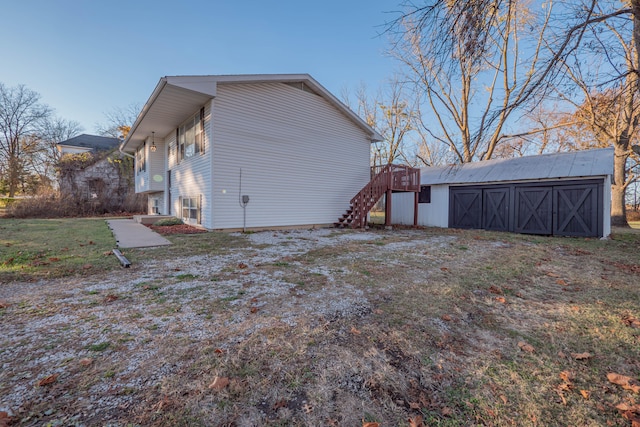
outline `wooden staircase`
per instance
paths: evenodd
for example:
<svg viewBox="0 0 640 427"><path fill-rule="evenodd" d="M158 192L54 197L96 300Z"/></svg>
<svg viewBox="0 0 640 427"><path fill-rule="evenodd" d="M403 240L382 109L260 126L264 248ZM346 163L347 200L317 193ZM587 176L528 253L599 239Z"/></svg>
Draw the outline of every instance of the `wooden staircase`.
<svg viewBox="0 0 640 427"><path fill-rule="evenodd" d="M367 224L367 218L368 214L373 207L384 194L389 194L387 199L389 202L392 191L420 192L420 170L416 168L412 168L402 165L388 164L388 165L372 167L372 177L370 181L350 202L350 207L334 225L339 228L364 228ZM387 213L390 217L390 203L388 202Z"/></svg>

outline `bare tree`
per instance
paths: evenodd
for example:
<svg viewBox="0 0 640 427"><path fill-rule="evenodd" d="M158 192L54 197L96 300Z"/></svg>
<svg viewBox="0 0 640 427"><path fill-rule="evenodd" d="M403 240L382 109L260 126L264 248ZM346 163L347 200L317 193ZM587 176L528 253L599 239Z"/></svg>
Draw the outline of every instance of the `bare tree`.
<svg viewBox="0 0 640 427"><path fill-rule="evenodd" d="M356 100L357 104L354 109L373 128L385 139L373 144L371 164L377 166L400 162L406 164L411 164L411 147L414 143L412 136L414 128L414 115L410 97L405 94L403 84L394 76L383 90L379 90L374 97L370 97L365 87L361 86L356 92ZM350 104L348 94L343 94L346 103Z"/></svg>
<svg viewBox="0 0 640 427"><path fill-rule="evenodd" d="M43 121L51 116L51 109L47 106L40 103L40 95L22 85L14 87L7 87L0 82L0 161L3 165L4 174L8 184L9 197L13 197L17 192L21 177L25 170L26 158L32 152L39 131Z"/></svg>
<svg viewBox="0 0 640 427"><path fill-rule="evenodd" d="M105 114L105 122L103 123L96 124L96 131L101 135L116 138L125 138L133 125L141 109L139 104L131 104L128 106L123 108L119 107L113 109Z"/></svg>
<svg viewBox="0 0 640 427"><path fill-rule="evenodd" d="M599 147L614 146L614 174L612 188L612 225L627 226L625 202L625 192L629 185L637 178L632 170L638 160L638 156L632 149L638 142L640 134L640 81L638 77L638 58L633 38L635 30L635 20L622 18L619 22L603 21L590 29L585 47L589 52L577 51L563 62L566 73L579 91L577 95L570 93L563 97L577 108L574 116L578 124L575 128L577 149L599 146ZM609 11L597 9L598 15L607 15ZM589 136L585 138L580 134Z"/></svg>
<svg viewBox="0 0 640 427"><path fill-rule="evenodd" d="M424 0L420 2L408 1L402 4L404 9L400 16L387 25L387 32L394 37L390 53L406 65L408 75L416 85L416 92L422 96L423 113L429 112L430 125L426 129L432 138L448 146L459 162L488 159L492 157L497 146L515 133L522 132L514 124L514 112L524 108L530 109L545 100L564 71L559 63L583 44L584 34L595 24L630 15L635 10L640 11L639 0L616 1L616 6L606 13L599 13L597 0L568 1L500 0Z"/></svg>
<svg viewBox="0 0 640 427"><path fill-rule="evenodd" d="M38 138L35 140L30 149L30 154L27 159L27 165L31 171L37 175L42 183L51 183L55 182L55 167L62 156L58 148L59 143L76 136L82 132L83 128L77 121L63 119L58 117L48 117L42 124L38 132Z"/></svg>

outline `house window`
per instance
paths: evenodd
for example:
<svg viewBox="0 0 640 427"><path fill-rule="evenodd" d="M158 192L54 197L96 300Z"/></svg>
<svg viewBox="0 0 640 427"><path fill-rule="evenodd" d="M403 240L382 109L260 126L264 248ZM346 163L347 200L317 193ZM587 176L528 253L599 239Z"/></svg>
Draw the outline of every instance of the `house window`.
<svg viewBox="0 0 640 427"><path fill-rule="evenodd" d="M191 157L197 153L204 154L204 108L201 108L199 112L191 117L186 121L176 130L177 144L178 161Z"/></svg>
<svg viewBox="0 0 640 427"><path fill-rule="evenodd" d="M141 147L139 147L136 153L136 159L137 171L140 172L144 172L146 169L145 148L145 143L143 143Z"/></svg>
<svg viewBox="0 0 640 427"><path fill-rule="evenodd" d="M182 197L181 201L182 217L183 221L188 222L195 222L199 224L201 222L200 217L200 209L201 211L200 202L200 196L193 197Z"/></svg>
<svg viewBox="0 0 640 427"><path fill-rule="evenodd" d="M431 203L431 186L421 186L421 189L419 194L419 198L418 202L421 203Z"/></svg>
<svg viewBox="0 0 640 427"><path fill-rule="evenodd" d="M154 198L151 200L152 204L151 208L152 214L160 214L160 202L159 198Z"/></svg>

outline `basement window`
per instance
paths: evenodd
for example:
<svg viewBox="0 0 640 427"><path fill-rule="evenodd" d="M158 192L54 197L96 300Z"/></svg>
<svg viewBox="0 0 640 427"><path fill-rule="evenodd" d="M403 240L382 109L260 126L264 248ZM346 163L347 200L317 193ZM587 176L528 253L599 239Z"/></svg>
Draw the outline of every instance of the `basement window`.
<svg viewBox="0 0 640 427"><path fill-rule="evenodd" d="M194 197L181 197L181 206L182 220L187 223L194 223L201 224L201 209L200 196L196 196Z"/></svg>
<svg viewBox="0 0 640 427"><path fill-rule="evenodd" d="M421 186L421 190L420 190L418 203L422 204L422 203L426 204L431 203L431 186Z"/></svg>

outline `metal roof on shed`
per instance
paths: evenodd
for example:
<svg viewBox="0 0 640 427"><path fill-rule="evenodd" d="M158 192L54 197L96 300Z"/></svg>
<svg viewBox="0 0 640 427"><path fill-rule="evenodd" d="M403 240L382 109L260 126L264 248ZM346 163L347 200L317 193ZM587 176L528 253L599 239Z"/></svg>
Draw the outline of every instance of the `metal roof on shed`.
<svg viewBox="0 0 640 427"><path fill-rule="evenodd" d="M463 184L497 182L561 179L584 177L604 176L613 174L613 149L609 148L599 149L502 159L498 159L439 167L421 168L421 184L426 185L449 184Z"/></svg>

